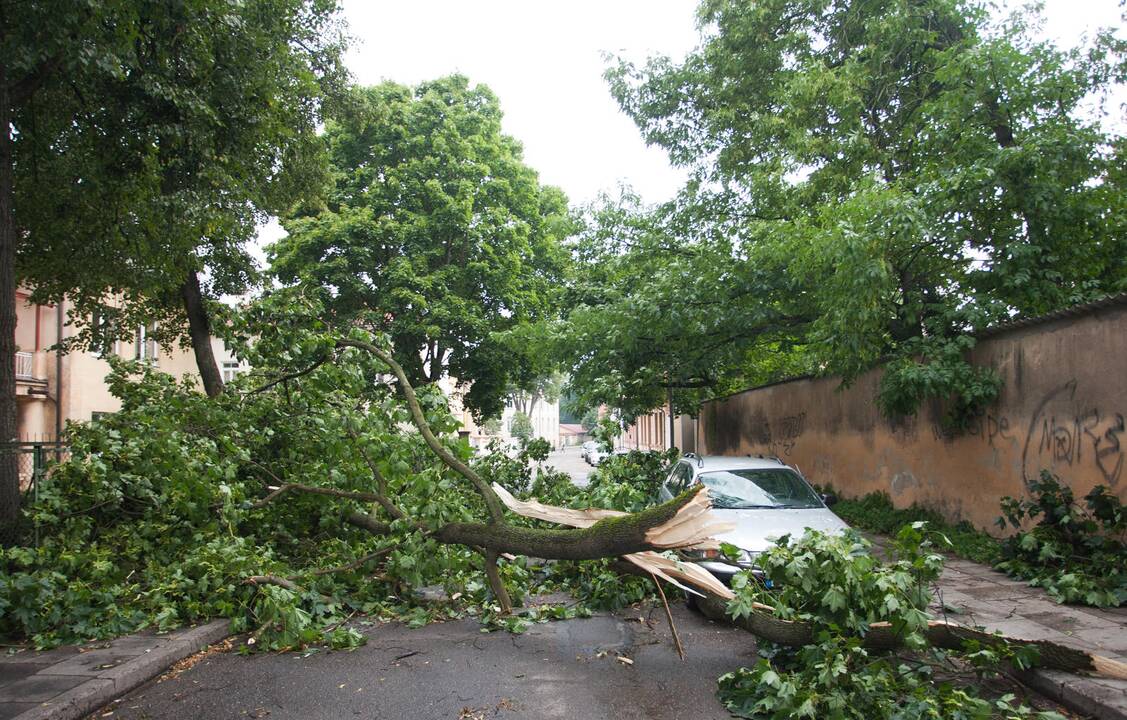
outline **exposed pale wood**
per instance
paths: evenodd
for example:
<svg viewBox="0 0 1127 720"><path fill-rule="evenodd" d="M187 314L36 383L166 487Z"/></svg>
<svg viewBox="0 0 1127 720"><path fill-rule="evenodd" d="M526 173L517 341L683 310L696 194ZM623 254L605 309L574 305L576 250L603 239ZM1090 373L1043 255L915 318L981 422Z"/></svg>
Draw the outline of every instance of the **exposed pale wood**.
<svg viewBox="0 0 1127 720"><path fill-rule="evenodd" d="M522 516L579 528L588 528L604 518L626 516L626 512L595 508L579 510L543 504L536 500L522 501L515 498L512 494L499 484L493 483L492 488L505 506L515 513Z"/></svg>
<svg viewBox="0 0 1127 720"><path fill-rule="evenodd" d="M730 531L735 527L732 523L717 521L711 512L711 503L707 492L698 492L687 505L668 521L647 531L646 539L657 548L694 548L714 541L714 535Z"/></svg>

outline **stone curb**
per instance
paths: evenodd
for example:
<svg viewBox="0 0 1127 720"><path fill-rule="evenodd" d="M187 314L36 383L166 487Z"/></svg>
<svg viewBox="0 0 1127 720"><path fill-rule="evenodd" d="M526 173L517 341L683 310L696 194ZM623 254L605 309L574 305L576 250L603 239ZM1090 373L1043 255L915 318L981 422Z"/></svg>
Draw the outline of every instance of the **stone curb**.
<svg viewBox="0 0 1127 720"><path fill-rule="evenodd" d="M151 651L129 660L114 668L104 677L94 677L49 701L16 716L13 720L77 720L102 707L116 698L132 690L158 675L177 662L198 652L208 646L222 640L230 635L230 622L224 619L215 621L187 630L167 642L158 643Z"/></svg>
<svg viewBox="0 0 1127 720"><path fill-rule="evenodd" d="M1060 671L1040 669L1020 673L1020 679L1024 684L1048 698L1057 702L1072 711L1101 720L1127 720L1127 715L1121 709L1122 699L1116 704L1114 694L1123 695L1123 690L1113 689L1100 682L1100 678L1076 675Z"/></svg>

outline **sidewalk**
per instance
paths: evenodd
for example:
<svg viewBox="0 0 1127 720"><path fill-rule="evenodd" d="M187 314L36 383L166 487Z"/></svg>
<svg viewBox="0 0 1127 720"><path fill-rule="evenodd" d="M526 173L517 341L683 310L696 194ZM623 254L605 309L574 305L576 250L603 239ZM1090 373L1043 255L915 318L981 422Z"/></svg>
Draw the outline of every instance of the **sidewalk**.
<svg viewBox="0 0 1127 720"><path fill-rule="evenodd" d="M952 622L979 627L1021 639L1048 640L1127 663L1127 608L1102 609L1056 603L1044 591L980 564L949 556L939 583L939 597L931 612ZM1078 712L1107 720L1127 720L1127 682L1100 677L1088 677L1050 670L1035 670L1025 674L1023 681L1046 696ZM865 533L875 547L883 549L887 539Z"/></svg>
<svg viewBox="0 0 1127 720"><path fill-rule="evenodd" d="M47 651L30 651L0 655L0 720L70 720L82 717L166 670L175 663L226 637L229 633L229 620L218 620L207 624L162 635L143 633L80 647L69 646Z"/></svg>

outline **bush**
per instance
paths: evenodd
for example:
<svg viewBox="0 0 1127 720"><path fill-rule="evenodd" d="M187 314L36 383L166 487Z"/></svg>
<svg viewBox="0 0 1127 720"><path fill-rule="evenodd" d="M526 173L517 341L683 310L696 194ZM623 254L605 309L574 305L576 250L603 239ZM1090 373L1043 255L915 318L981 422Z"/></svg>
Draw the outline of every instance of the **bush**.
<svg viewBox="0 0 1127 720"><path fill-rule="evenodd" d="M1097 486L1085 496L1083 508L1076 500L1073 491L1048 471L1042 471L1039 479L1029 483L1030 500L1003 499L1003 516L997 521L1001 528L1008 526L1019 531L1002 543L1002 556L997 568L1042 588L1061 603L1076 602L1101 607L1118 607L1127 602L1127 547L1123 541L1127 532L1127 514L1120 500L1103 486ZM1037 525L1026 530L1027 523L1037 520Z"/></svg>
<svg viewBox="0 0 1127 720"><path fill-rule="evenodd" d="M761 658L752 668L742 668L719 678L719 696L729 710L742 717L782 719L799 718L1023 718L1064 719L1054 712L1035 712L1010 694L985 698L975 688L979 678L997 676L1003 659L1025 667L1034 657L1026 650L1011 651L970 647L960 654L929 647L925 633L931 584L940 574L944 561L928 541L924 522L903 526L892 545L893 562L883 565L869 553L869 544L855 533L832 537L812 530L796 540L786 536L760 557L760 564L775 584L770 591L747 573L737 575L732 585L738 597L729 604L729 612L736 617L751 613L753 601L772 605L778 618L812 623L815 642L797 649L781 648L762 643ZM889 622L904 639L908 651L882 651L863 647L864 635L872 622Z"/></svg>
<svg viewBox="0 0 1127 720"><path fill-rule="evenodd" d="M965 521L952 525L936 512L915 504L905 509L896 509L887 493L877 492L854 499L843 499L833 506L833 511L854 527L886 535L895 535L903 526L918 522L926 522L933 531L941 534L946 541L941 545L941 549L975 562L993 564L1000 559L1000 549L998 540Z"/></svg>

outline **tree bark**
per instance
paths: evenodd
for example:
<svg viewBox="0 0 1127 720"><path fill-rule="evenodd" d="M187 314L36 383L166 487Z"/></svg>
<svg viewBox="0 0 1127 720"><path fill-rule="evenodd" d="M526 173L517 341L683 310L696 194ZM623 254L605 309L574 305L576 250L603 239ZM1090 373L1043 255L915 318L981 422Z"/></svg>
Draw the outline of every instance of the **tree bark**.
<svg viewBox="0 0 1127 720"><path fill-rule="evenodd" d="M487 550L484 555L485 571L488 581L501 610L502 614L507 615L512 612L512 602L499 571L498 564L498 553L495 551Z"/></svg>
<svg viewBox="0 0 1127 720"><path fill-rule="evenodd" d="M180 290L189 325L189 332L198 369L206 394L210 397L216 397L224 391L224 384L211 345L211 330L206 308L204 304L198 274L194 270L189 272Z"/></svg>
<svg viewBox="0 0 1127 720"><path fill-rule="evenodd" d="M15 267L16 231L13 212L14 174L9 87L6 63L0 63L0 442L5 443L17 440L17 407L15 374L16 274ZM19 516L20 494L17 455L0 447L0 545L6 546L15 540L16 527Z"/></svg>
<svg viewBox="0 0 1127 720"><path fill-rule="evenodd" d="M572 560L585 560L605 558L658 549L646 536L648 531L669 521L694 497L694 493L686 493L670 501L637 513L607 518L583 529L550 528L546 529L514 526L503 523L450 523L435 529L432 535L438 542L482 548L487 552L516 554L547 559ZM390 525L364 513L355 511L347 514L344 519L349 524L375 534L388 534L392 529Z"/></svg>

